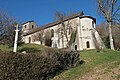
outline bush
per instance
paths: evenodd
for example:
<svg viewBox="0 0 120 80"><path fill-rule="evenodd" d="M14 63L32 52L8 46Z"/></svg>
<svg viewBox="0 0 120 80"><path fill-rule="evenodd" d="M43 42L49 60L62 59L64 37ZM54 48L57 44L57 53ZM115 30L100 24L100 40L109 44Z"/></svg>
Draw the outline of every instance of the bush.
<svg viewBox="0 0 120 80"><path fill-rule="evenodd" d="M64 50L59 50L47 48L48 49L45 49L41 54L37 54L25 53L27 54L18 53L8 52L10 53L0 52L0 80L44 80L49 79L49 78L54 76L60 72L71 67L77 66L78 65L80 60L79 58L79 54L76 52Z"/></svg>

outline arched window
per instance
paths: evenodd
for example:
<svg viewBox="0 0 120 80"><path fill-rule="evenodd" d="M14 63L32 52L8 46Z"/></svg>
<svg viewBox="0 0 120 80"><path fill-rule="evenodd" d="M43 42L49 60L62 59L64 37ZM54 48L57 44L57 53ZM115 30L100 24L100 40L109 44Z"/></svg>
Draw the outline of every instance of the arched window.
<svg viewBox="0 0 120 80"><path fill-rule="evenodd" d="M75 50L77 50L77 45L75 45Z"/></svg>
<svg viewBox="0 0 120 80"><path fill-rule="evenodd" d="M32 25L32 28L34 28L34 25Z"/></svg>
<svg viewBox="0 0 120 80"><path fill-rule="evenodd" d="M26 24L24 27L26 28Z"/></svg>
<svg viewBox="0 0 120 80"><path fill-rule="evenodd" d="M86 43L87 48L90 48L90 44L88 40Z"/></svg>

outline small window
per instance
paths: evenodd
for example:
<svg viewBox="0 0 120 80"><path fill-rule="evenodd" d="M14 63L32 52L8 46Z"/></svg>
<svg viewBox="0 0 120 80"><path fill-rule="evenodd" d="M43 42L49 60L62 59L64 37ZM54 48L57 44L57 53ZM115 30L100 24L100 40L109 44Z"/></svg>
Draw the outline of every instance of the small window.
<svg viewBox="0 0 120 80"><path fill-rule="evenodd" d="M87 48L90 48L90 44L88 40L86 43Z"/></svg>
<svg viewBox="0 0 120 80"><path fill-rule="evenodd" d="M29 43L31 43L31 37L29 37Z"/></svg>
<svg viewBox="0 0 120 80"><path fill-rule="evenodd" d="M77 50L77 45L75 45L75 50Z"/></svg>
<svg viewBox="0 0 120 80"><path fill-rule="evenodd" d="M26 28L26 24L24 27Z"/></svg>
<svg viewBox="0 0 120 80"><path fill-rule="evenodd" d="M83 31L86 31L86 29L83 29Z"/></svg>
<svg viewBox="0 0 120 80"><path fill-rule="evenodd" d="M81 27L84 28L84 26Z"/></svg>
<svg viewBox="0 0 120 80"><path fill-rule="evenodd" d="M32 25L32 28L34 28L34 25Z"/></svg>
<svg viewBox="0 0 120 80"><path fill-rule="evenodd" d="M94 29L94 21L92 21L92 26Z"/></svg>

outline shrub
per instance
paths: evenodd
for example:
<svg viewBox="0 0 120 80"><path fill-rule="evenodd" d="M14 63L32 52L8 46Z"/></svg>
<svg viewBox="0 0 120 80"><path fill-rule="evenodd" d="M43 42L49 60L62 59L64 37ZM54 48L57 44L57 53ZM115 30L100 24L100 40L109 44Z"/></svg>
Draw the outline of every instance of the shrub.
<svg viewBox="0 0 120 80"><path fill-rule="evenodd" d="M60 72L71 67L78 65L80 60L79 58L79 54L76 52L64 50L59 50L47 48L48 49L45 49L41 54L37 54L25 53L27 54L18 53L8 52L10 53L0 52L0 80L45 80L49 78L54 76Z"/></svg>

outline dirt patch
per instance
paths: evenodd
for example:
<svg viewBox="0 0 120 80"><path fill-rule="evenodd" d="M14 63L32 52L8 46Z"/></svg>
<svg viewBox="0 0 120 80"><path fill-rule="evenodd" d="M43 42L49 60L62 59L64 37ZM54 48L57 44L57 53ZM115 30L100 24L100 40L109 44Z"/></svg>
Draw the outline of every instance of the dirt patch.
<svg viewBox="0 0 120 80"><path fill-rule="evenodd" d="M95 68L90 72L89 72L85 75L80 78L74 80L120 80L120 64L112 66L109 65L109 64L106 66L102 65Z"/></svg>

